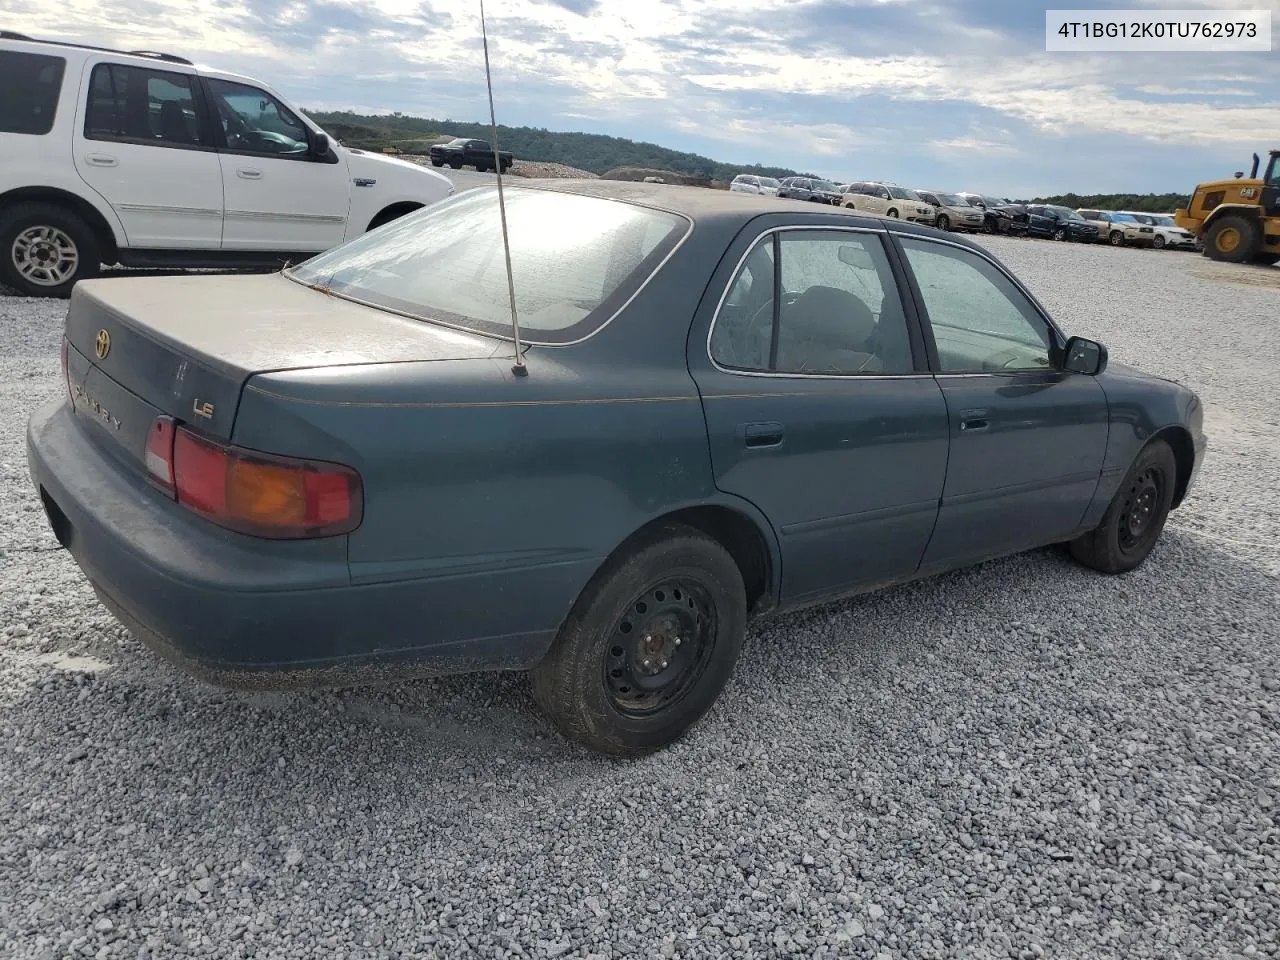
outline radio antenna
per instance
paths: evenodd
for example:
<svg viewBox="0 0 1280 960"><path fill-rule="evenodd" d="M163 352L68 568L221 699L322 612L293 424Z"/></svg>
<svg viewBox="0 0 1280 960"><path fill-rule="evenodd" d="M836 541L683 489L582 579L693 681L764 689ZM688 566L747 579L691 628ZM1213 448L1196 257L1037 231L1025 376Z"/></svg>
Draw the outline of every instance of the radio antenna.
<svg viewBox="0 0 1280 960"><path fill-rule="evenodd" d="M511 372L518 377L528 376L528 371L523 358L520 330L517 311L503 188L502 166L498 143L496 119L493 96L484 10L484 0L480 0L480 12L486 81L491 119L491 141L498 192L501 223L515 351L515 362Z"/></svg>

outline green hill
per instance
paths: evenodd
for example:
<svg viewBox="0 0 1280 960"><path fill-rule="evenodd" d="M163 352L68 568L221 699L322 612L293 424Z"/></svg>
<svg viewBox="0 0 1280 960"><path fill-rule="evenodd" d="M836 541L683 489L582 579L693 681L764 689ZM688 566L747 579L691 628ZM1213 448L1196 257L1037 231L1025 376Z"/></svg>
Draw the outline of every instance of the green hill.
<svg viewBox="0 0 1280 960"><path fill-rule="evenodd" d="M499 147L513 152L518 159L558 163L600 174L622 167L653 168L726 182L741 172L779 178L798 175L818 176L786 168L751 164L731 164L653 144L618 137L578 132L558 132L540 128L499 125ZM378 151L392 145L407 153L427 154L430 144L443 137L459 136L489 139L491 131L488 124L408 116L398 113L383 115L364 115L346 111L306 111L314 120L346 145ZM1137 194L1081 195L1068 193L1021 202L1058 204L1074 208L1120 209L1164 213L1186 204L1190 197L1177 194Z"/></svg>
<svg viewBox="0 0 1280 960"><path fill-rule="evenodd" d="M752 164L729 164L698 155L619 137L577 132L556 132L541 128L498 126L499 148L512 151L518 159L558 163L601 174L620 166L652 168L727 181L741 172L781 178L800 174L796 170ZM487 124L405 116L401 114L373 115L308 110L306 114L348 146L377 150L393 145L407 153L425 153L435 138L448 135L489 139L491 131Z"/></svg>

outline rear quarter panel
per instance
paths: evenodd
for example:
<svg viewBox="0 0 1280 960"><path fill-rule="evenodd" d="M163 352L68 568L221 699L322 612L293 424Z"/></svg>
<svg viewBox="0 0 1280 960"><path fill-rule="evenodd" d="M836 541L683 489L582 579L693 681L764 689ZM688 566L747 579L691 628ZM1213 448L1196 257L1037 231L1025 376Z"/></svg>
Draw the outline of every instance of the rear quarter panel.
<svg viewBox="0 0 1280 960"><path fill-rule="evenodd" d="M244 446L347 463L361 473L365 494L363 522L349 538L348 554L353 584L453 578L460 609L469 603L490 634L556 628L590 577L621 541L649 521L680 508L726 500L715 488L700 398L684 360L689 324L725 244L705 233L689 240L622 314L588 340L574 346L529 348L527 378L512 375L513 357L337 367L255 375L245 387L233 438Z"/></svg>

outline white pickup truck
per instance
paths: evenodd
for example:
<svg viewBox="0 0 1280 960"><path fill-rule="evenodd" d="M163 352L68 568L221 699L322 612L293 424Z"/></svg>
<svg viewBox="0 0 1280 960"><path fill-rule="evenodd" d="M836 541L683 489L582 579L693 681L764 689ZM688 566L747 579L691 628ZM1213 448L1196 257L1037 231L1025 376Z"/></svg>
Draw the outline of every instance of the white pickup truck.
<svg viewBox="0 0 1280 960"><path fill-rule="evenodd" d="M0 30L0 283L29 296L68 296L76 281L95 275L103 264L155 267L243 267L298 262L411 211L455 194L448 177L412 163L340 145L265 83L198 65L180 57L145 51L125 52L69 43L42 41Z"/></svg>

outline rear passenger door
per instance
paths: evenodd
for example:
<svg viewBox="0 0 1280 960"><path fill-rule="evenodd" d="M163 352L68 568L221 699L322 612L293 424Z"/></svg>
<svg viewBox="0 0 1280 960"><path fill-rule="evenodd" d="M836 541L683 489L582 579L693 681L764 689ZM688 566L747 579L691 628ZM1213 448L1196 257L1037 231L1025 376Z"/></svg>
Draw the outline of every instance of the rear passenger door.
<svg viewBox="0 0 1280 960"><path fill-rule="evenodd" d="M925 363L922 339L902 298L883 231L834 226L768 229L738 238L709 287L719 306L705 304L689 349L689 364L702 396L716 483L721 490L751 502L768 518L778 535L782 555L781 592L787 604L819 599L908 577L916 571L935 521L947 461L947 406Z"/></svg>
<svg viewBox="0 0 1280 960"><path fill-rule="evenodd" d="M222 178L211 127L195 74L178 65L159 67L128 65L92 58L86 64L81 105L74 136L74 163L79 176L108 202L118 215L130 247L160 249L217 249L221 244L223 220Z"/></svg>

